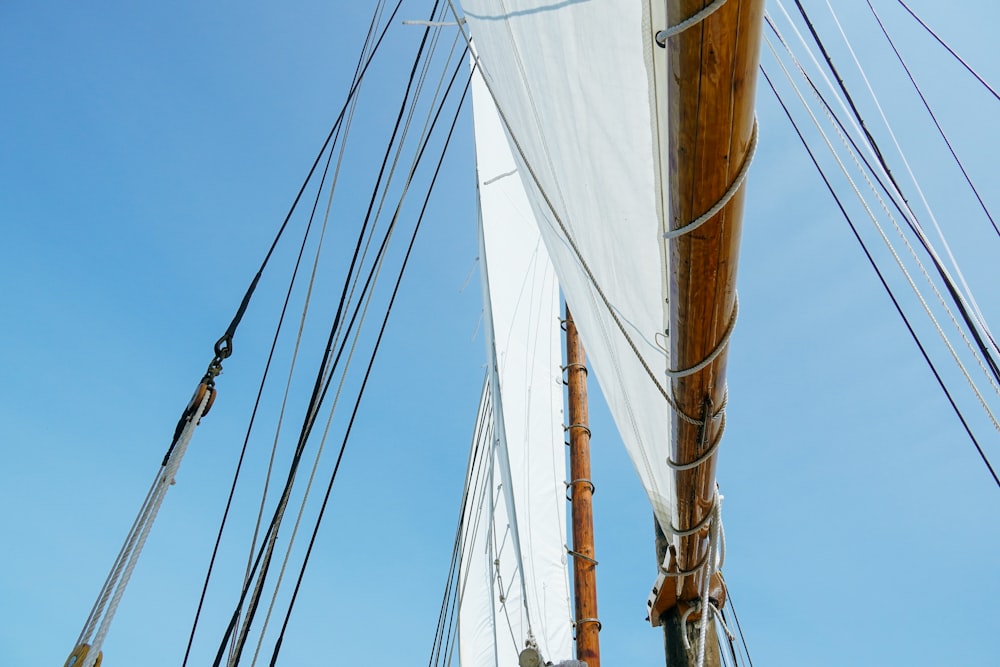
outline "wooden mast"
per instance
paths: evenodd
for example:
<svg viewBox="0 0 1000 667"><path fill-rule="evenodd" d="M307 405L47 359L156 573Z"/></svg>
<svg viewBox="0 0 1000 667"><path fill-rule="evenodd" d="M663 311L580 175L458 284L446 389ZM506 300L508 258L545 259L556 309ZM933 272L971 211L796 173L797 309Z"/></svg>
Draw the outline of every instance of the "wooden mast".
<svg viewBox="0 0 1000 667"><path fill-rule="evenodd" d="M730 0L699 23L667 39L670 171L668 228L675 230L692 223L723 199L736 181L749 156L755 136L754 99L764 0ZM727 204L701 227L669 240L670 293L669 302L670 362L673 371L695 368L721 350L702 370L671 379L671 392L680 410L692 419L705 422L704 428L674 414L670 459L682 465L700 460L721 436L726 395L727 332L735 321L737 263L744 202L744 188L739 187ZM678 532L704 525L714 506L716 461L715 455L688 470L675 470ZM708 555L708 528L677 540L675 571L694 571ZM715 2L710 0L667 0L667 25L676 26ZM704 569L682 578L679 599L681 603L700 600L704 583ZM685 629L673 622L681 605L675 605L660 613L669 644L676 645ZM668 650L670 667L694 664L675 656L684 652ZM672 578L664 588L676 588ZM688 619L693 623L700 614L692 614Z"/></svg>
<svg viewBox="0 0 1000 667"><path fill-rule="evenodd" d="M571 495L572 549L577 659L586 662L589 667L600 667L599 629L596 592L596 567L593 526L592 499L594 488L591 478L589 421L587 399L587 369L585 363L585 353L567 304L565 316L566 361L568 405L570 480L568 487Z"/></svg>

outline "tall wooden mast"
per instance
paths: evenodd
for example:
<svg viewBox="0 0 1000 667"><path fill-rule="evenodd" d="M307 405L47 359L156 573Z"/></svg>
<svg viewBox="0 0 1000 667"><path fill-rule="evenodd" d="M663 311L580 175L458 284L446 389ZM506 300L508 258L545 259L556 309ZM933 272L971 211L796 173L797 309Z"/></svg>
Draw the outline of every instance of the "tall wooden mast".
<svg viewBox="0 0 1000 667"><path fill-rule="evenodd" d="M692 572L681 578L679 604L660 613L669 643L676 645L685 629L674 622L683 603L700 601L706 569L699 567L709 555L709 527L716 495L716 456L710 453L722 435L726 399L727 339L736 318L736 272L744 203L744 188L740 186L740 176L751 157L755 138L754 99L764 0L703 0L667 0L667 25L676 26L714 5L718 9L690 27L665 39L669 71L667 95L670 167L668 228L676 231L690 225L732 193L731 199L706 222L692 231L678 231L668 245L670 274L669 311L671 393L684 416L674 414L671 458L675 465L677 534L706 526L676 540L675 575L666 585L676 591L676 573ZM670 667L694 664L676 656L683 653L668 649ZM692 624L701 615L690 615Z"/></svg>
<svg viewBox="0 0 1000 667"><path fill-rule="evenodd" d="M592 500L594 486L591 480L589 419L587 401L587 369L585 363L585 353L567 304L565 318L567 370L570 479L568 486L571 496L572 546L577 659L586 662L589 667L600 667L599 629L596 590L596 565L594 543Z"/></svg>

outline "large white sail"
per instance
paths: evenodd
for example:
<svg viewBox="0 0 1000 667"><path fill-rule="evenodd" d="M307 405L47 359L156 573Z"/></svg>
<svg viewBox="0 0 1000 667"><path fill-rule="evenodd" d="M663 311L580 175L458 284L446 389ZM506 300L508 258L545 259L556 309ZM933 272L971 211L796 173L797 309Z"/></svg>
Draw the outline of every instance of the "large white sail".
<svg viewBox="0 0 1000 667"><path fill-rule="evenodd" d="M473 96L481 215L480 256L482 267L489 366L487 389L477 429L478 450L470 466L470 486L465 509L459 619L461 665L468 667L517 664L517 655L532 640L546 660L559 661L572 656L571 615L566 555L565 448L562 427L563 408L558 284L493 103L480 77L473 74Z"/></svg>
<svg viewBox="0 0 1000 667"><path fill-rule="evenodd" d="M673 481L668 466L670 409L658 386L666 386L666 265L660 215L666 198L657 175L660 156L648 58L651 34L643 3L608 0L545 2L522 0L466 0L461 4L479 54L479 63L509 131L517 166L592 365L620 432L659 521L666 530L671 524Z"/></svg>

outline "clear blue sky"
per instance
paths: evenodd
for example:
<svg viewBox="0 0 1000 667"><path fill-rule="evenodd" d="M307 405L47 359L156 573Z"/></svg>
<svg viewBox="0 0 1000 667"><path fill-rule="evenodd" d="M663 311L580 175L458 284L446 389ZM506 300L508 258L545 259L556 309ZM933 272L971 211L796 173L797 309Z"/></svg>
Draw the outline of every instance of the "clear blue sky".
<svg viewBox="0 0 1000 667"><path fill-rule="evenodd" d="M157 466L175 423L342 100L368 18L363 2L345 10L319 2L160 5L7 2L0 9L0 218L4 240L0 245L0 505L0 653L10 667L63 664ZM740 273L741 314L731 353L729 424L720 466L728 544L727 577L756 665L1000 664L996 512L1000 497L768 93L759 86L761 147L751 178ZM398 305L313 562L283 650L284 664L319 664L338 654L371 664L421 664L427 659L445 576L483 366L479 286L465 281L477 264L470 122L466 116ZM108 639L104 664L178 665L262 361L278 282L251 313L220 383L220 399L198 432ZM651 513L602 406L593 406L596 502L605 665L662 665L662 636L643 622L645 599L655 574ZM972 169L996 210L997 102L980 92L902 17L894 2L879 3L901 29ZM957 203L923 120L903 108L899 93L895 121L922 162L920 176L987 315L996 324L1000 303L995 290L998 242L966 203ZM911 4L995 85L1000 79L993 28L1000 20L994 3L968 1L961 9L915 0ZM218 590L206 613L196 664L206 664L234 598ZM1000 462L997 434L980 428L988 453ZM234 544L225 578L239 577L241 551ZM412 44L401 38L391 46L404 59ZM414 3L404 18L424 18L425 7ZM244 528L252 518L252 506L236 516ZM809 2L820 17L826 4Z"/></svg>

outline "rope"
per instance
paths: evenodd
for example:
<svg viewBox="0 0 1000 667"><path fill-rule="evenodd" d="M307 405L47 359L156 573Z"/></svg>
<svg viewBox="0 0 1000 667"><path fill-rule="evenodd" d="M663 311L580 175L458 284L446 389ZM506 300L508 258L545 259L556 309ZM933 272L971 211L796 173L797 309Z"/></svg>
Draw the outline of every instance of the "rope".
<svg viewBox="0 0 1000 667"><path fill-rule="evenodd" d="M722 197L707 211L693 221L682 227L664 232L662 236L666 239L673 239L691 232L698 228L713 217L726 206L739 190L746 180L751 165L755 156L758 144L758 122L755 116L748 149L739 172Z"/></svg>
<svg viewBox="0 0 1000 667"><path fill-rule="evenodd" d="M199 402L189 414L187 422L172 445L169 458L160 468L121 551L78 640L77 645L85 642L92 645L81 667L93 667L101 651L102 646L128 583L136 566L146 540L169 487L174 483L176 473L196 428L208 405L212 395L212 391L204 391ZM88 641L99 618L101 620L92 641ZM199 384L196 397L204 385ZM107 607L102 616L102 609L106 603Z"/></svg>
<svg viewBox="0 0 1000 667"><path fill-rule="evenodd" d="M656 33L655 38L656 42L661 48L665 48L668 39L686 30L703 21L709 16L717 11L725 4L726 0L716 0L687 19L676 25L660 31Z"/></svg>
<svg viewBox="0 0 1000 667"><path fill-rule="evenodd" d="M675 370L667 369L666 372L667 377L674 379L686 377L694 374L702 370L711 364L718 357L728 344L736 324L738 313L738 296L734 295L734 302L733 311L728 326L721 339L714 349L705 359L691 367L685 369Z"/></svg>

